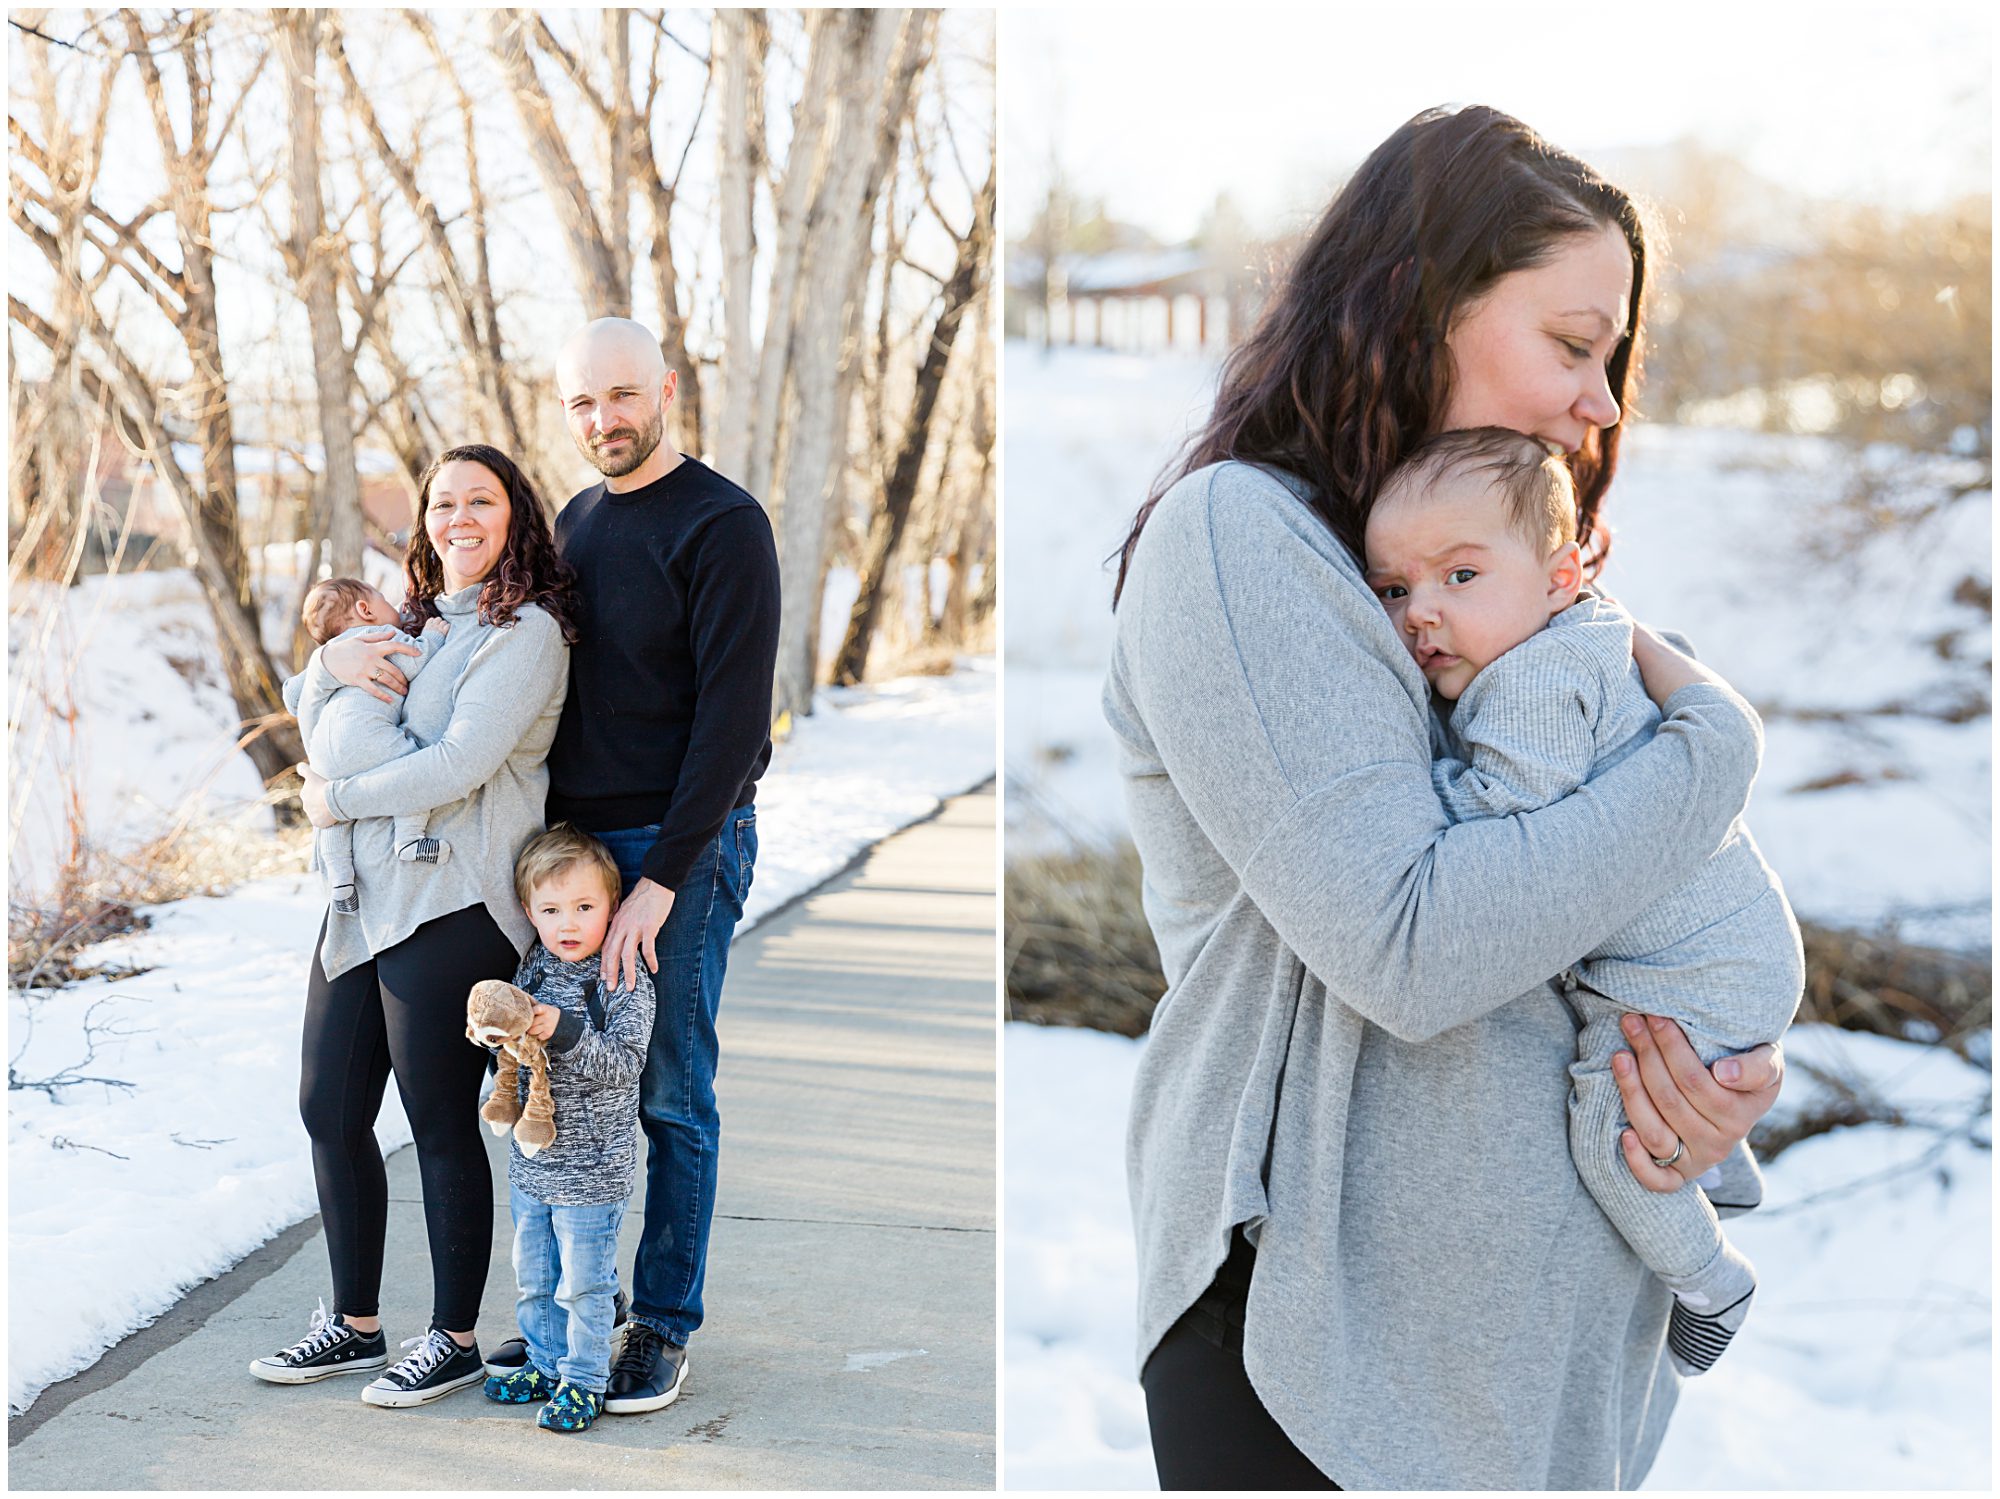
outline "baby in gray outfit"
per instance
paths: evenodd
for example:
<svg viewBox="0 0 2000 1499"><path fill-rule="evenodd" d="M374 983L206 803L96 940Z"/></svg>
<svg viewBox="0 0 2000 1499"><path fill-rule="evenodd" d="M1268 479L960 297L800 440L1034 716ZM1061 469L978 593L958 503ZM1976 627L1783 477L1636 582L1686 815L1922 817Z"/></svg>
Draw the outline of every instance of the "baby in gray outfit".
<svg viewBox="0 0 2000 1499"><path fill-rule="evenodd" d="M300 728L312 770L332 781L370 770L417 748L400 728L402 698L386 703L361 688L341 686L321 703L301 702ZM302 613L307 632L322 646L342 635L397 626L399 615L380 591L356 578L331 578L315 584L305 597ZM341 822L320 830L315 839L316 865L323 870L330 887L332 911L344 915L359 911L353 856L353 823ZM441 865L449 859L449 844L427 836L428 813L395 818L394 840L400 859ZM398 655L395 662L408 680L416 677L445 639L449 624L439 617L427 622L418 638L394 629L395 639L418 647L419 656Z"/></svg>
<svg viewBox="0 0 2000 1499"><path fill-rule="evenodd" d="M1632 659L1632 620L1616 603L1583 587L1571 475L1538 440L1499 428L1449 432L1425 443L1388 478L1365 530L1367 578L1434 692L1434 785L1453 822L1514 816L1564 798L1646 742L1662 722ZM1740 821L1695 877L1585 957L1563 979L1581 1025L1570 1104L1570 1145L1579 1176L1605 1214L1675 1297L1667 1335L1670 1357L1682 1375L1707 1372L1742 1324L1757 1283L1753 1266L1723 1235L1715 1209L1745 1210L1761 1199L1761 1178L1746 1147L1699 1181L1668 1195L1643 1189L1624 1162L1619 1142L1627 1123L1611 1066L1625 1013L1657 1014L1677 1021L1704 1063L1780 1038L1795 1012L1805 979L1800 935L1780 885Z"/></svg>

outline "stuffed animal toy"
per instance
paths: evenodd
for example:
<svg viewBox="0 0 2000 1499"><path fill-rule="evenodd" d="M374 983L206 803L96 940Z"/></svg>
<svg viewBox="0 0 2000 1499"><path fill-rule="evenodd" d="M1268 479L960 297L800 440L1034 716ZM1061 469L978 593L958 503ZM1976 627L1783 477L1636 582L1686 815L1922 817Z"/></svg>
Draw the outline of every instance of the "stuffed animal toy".
<svg viewBox="0 0 2000 1499"><path fill-rule="evenodd" d="M546 1051L540 1041L527 1035L535 1003L532 996L508 982L490 979L473 985L467 1001L467 1039L500 1053L493 1092L479 1114L497 1136L511 1130L524 1156L531 1158L555 1141L554 1107L548 1079ZM525 1062L530 1074L525 1112L519 1099L518 1067Z"/></svg>

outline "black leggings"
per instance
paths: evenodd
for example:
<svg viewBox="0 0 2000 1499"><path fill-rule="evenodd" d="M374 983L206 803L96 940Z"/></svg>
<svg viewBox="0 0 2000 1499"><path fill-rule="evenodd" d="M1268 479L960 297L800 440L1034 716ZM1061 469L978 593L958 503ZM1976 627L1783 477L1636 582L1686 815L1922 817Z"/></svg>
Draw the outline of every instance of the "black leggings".
<svg viewBox="0 0 2000 1499"><path fill-rule="evenodd" d="M1338 1490L1337 1486L1299 1451L1262 1404L1245 1371L1242 1352L1243 1308L1255 1253L1238 1229L1230 1256L1211 1287L1169 1330L1148 1359L1141 1374L1158 1477L1162 1490Z"/></svg>
<svg viewBox="0 0 2000 1499"><path fill-rule="evenodd" d="M493 1235L493 1182L477 1110L487 1053L465 1038L465 997L475 981L512 978L518 964L517 950L481 904L426 922L401 942L329 981L316 947L305 1009L300 1108L312 1145L317 1188L333 1273L335 1311L365 1317L378 1315L388 1206L386 1173L373 1128L392 1069L413 1131L420 1172L434 1284L432 1324L459 1332L475 1327L488 1269Z"/></svg>

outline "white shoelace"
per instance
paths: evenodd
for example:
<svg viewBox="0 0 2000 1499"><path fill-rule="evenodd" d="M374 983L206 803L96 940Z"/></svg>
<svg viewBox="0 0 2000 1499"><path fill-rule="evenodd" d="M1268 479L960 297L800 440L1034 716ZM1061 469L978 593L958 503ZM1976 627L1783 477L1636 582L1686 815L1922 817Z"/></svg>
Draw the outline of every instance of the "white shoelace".
<svg viewBox="0 0 2000 1499"><path fill-rule="evenodd" d="M403 1340L400 1347L416 1349L400 1361L388 1374L389 1378L412 1384L426 1376L459 1350L455 1342L439 1329L431 1329L427 1333L411 1339Z"/></svg>
<svg viewBox="0 0 2000 1499"><path fill-rule="evenodd" d="M307 1336L285 1351L282 1357L291 1362L298 1362L315 1356L337 1341L344 1325L335 1323L326 1310L323 1298L319 1298L316 1310L312 1317Z"/></svg>

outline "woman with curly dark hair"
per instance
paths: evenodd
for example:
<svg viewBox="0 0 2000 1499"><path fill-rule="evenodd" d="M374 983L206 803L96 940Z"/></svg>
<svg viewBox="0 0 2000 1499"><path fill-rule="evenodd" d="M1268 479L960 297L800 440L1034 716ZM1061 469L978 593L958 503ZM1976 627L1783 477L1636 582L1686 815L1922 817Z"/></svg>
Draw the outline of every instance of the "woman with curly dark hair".
<svg viewBox="0 0 2000 1499"><path fill-rule="evenodd" d="M1517 816L1452 824L1432 787L1428 684L1369 588L1359 561L1368 514L1388 474L1427 436L1467 427L1511 427L1568 456L1587 559L1602 561L1604 501L1637 374L1647 243L1630 198L1509 115L1479 107L1421 113L1376 149L1334 200L1221 378L1211 417L1138 514L1121 555L1113 662L1105 695L1167 984L1135 1082L1127 1155L1139 1254L1139 1356L1163 1488L1624 1489L1645 1477L1678 1391L1664 1348L1669 1297L1583 1189L1569 1151L1565 1105L1579 1024L1565 1003L1562 974L1635 914L1688 880L1744 808L1762 739L1755 714L1719 679L1641 627L1633 653L1665 720L1654 738L1570 796ZM1656 1193L1677 1190L1725 1160L1775 1099L1783 1067L1770 1045L1704 1069L1677 1026L1630 1016L1615 1073L1632 1127L1621 1143L1634 1178Z"/></svg>
<svg viewBox="0 0 2000 1499"><path fill-rule="evenodd" d="M323 646L286 690L292 706L351 687L385 699L405 692L402 724L411 752L331 783L308 773L304 804L316 827L351 821L359 913L328 916L313 961L306 999L301 1097L333 1273L334 1304L298 1343L250 1367L270 1383L301 1384L343 1373L385 1371L362 1391L364 1402L389 1408L421 1404L485 1377L473 1332L488 1269L493 1230L493 1184L477 1111L485 1054L464 1039L466 993L479 979L511 979L534 933L512 887L517 850L543 827L547 756L565 699L573 621L572 574L556 553L541 501L514 462L488 445L466 445L443 452L422 477L406 564L405 627L443 619L447 638L411 681L392 659L414 648L393 638L346 637ZM392 1071L412 1127L421 1176L434 1282L430 1327L391 1369L378 1313L387 1211L387 1179L372 1127ZM394 818L429 812L433 864L395 846Z"/></svg>

